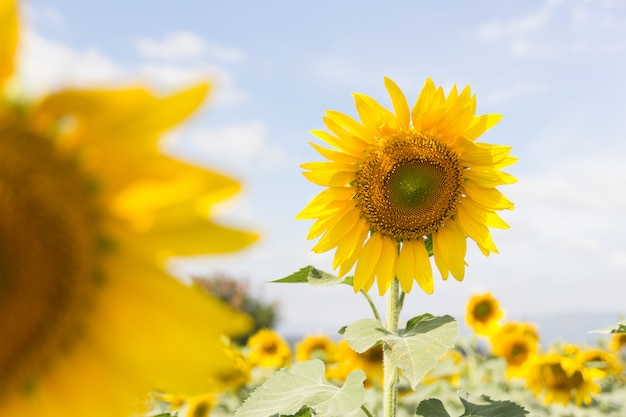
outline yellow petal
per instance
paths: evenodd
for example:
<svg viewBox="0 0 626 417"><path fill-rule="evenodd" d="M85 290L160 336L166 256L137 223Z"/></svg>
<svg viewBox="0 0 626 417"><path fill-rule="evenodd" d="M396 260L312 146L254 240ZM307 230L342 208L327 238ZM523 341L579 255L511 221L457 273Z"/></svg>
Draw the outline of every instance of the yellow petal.
<svg viewBox="0 0 626 417"><path fill-rule="evenodd" d="M400 129L408 131L411 117L409 106L406 97L397 84L385 76L384 81L387 90L391 98L392 103Z"/></svg>
<svg viewBox="0 0 626 417"><path fill-rule="evenodd" d="M14 59L18 38L18 27L17 4L16 0L2 0L0 3L0 26L2 33L0 37L0 93L5 83L13 72L14 66Z"/></svg>
<svg viewBox="0 0 626 417"><path fill-rule="evenodd" d="M370 97L362 94L353 93L355 104L363 125L368 129L372 137L379 137L391 134L399 129L396 118L389 110L385 108L376 101Z"/></svg>
<svg viewBox="0 0 626 417"><path fill-rule="evenodd" d="M484 223L475 220L466 210L468 204L463 203L458 207L457 218L462 228L468 236L490 252L498 253L497 249L493 241L489 230Z"/></svg>
<svg viewBox="0 0 626 417"><path fill-rule="evenodd" d="M416 256L415 263L415 277L418 284L427 294L432 294L434 290L434 282L432 268L429 255L423 240L414 241L414 252Z"/></svg>
<svg viewBox="0 0 626 417"><path fill-rule="evenodd" d="M384 295L389 286L396 276L396 270L398 255L397 245L395 241L389 238L381 238L382 243L380 257L375 269L375 273L379 291L379 295Z"/></svg>
<svg viewBox="0 0 626 417"><path fill-rule="evenodd" d="M367 240L361 251L358 259L353 281L354 291L357 292L366 286L366 285L374 276L376 266L381 253L382 243L381 237L379 233L375 233Z"/></svg>
<svg viewBox="0 0 626 417"><path fill-rule="evenodd" d="M469 125L467 129L464 134L464 137L470 140L475 140L479 137L485 132L490 129L494 126L501 120L503 116L499 114L485 114L487 115L476 116Z"/></svg>
<svg viewBox="0 0 626 417"><path fill-rule="evenodd" d="M504 209L513 210L515 205L498 190L494 188L486 188L480 187L471 182L466 182L464 185L465 192L468 198L477 204L489 210L506 210Z"/></svg>
<svg viewBox="0 0 626 417"><path fill-rule="evenodd" d="M337 151L320 146L312 142L308 143L321 154L325 158L334 162L341 163L348 163L353 164L361 161L361 159L349 154L343 152Z"/></svg>
<svg viewBox="0 0 626 417"><path fill-rule="evenodd" d="M416 260L415 245L415 241L405 240L402 245L400 253L398 258L397 275L399 282L404 293L409 293L412 287L415 276L415 264Z"/></svg>
<svg viewBox="0 0 626 417"><path fill-rule="evenodd" d="M327 251L337 246L341 240L352 230L360 216L360 210L353 208L348 211L342 216L337 218L335 222L326 232L319 241L312 249L314 252L319 253Z"/></svg>
<svg viewBox="0 0 626 417"><path fill-rule="evenodd" d="M343 113L331 110L326 110L326 116L335 123L343 129L345 129L346 132L363 140L370 143L374 143L375 139L369 135L367 128L351 117Z"/></svg>
<svg viewBox="0 0 626 417"><path fill-rule="evenodd" d="M439 228L433 235L433 241L434 255L436 263L438 258L442 258L443 262L438 263L438 267L441 263L440 272L447 277L447 271L451 272L455 279L462 281L464 277L466 248L466 236L461 228L457 225L456 221L448 221L445 225Z"/></svg>
<svg viewBox="0 0 626 417"><path fill-rule="evenodd" d="M337 210L345 205L345 201L351 200L354 195L354 187L331 187L324 190L315 196L295 218L299 220L314 219L318 217L325 216Z"/></svg>
<svg viewBox="0 0 626 417"><path fill-rule="evenodd" d="M332 269L335 269L341 265L340 276L342 276L352 268L367 236L369 232L367 225L363 219L359 219L351 232L338 244L333 261Z"/></svg>
<svg viewBox="0 0 626 417"><path fill-rule="evenodd" d="M90 335L104 356L128 370L151 386L172 393L199 394L206 391L213 379L233 369L234 363L219 341L220 334L236 335L248 330L251 323L248 317L235 312L220 301L186 286L156 269L139 264L133 259L126 260L119 255L108 260L107 271L116 271L108 276L102 290L103 294L94 314L94 330Z"/></svg>

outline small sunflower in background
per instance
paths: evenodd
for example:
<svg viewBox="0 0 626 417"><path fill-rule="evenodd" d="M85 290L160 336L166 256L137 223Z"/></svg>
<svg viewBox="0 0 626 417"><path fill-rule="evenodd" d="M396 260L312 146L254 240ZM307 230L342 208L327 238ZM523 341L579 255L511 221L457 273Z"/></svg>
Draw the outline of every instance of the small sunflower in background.
<svg viewBox="0 0 626 417"><path fill-rule="evenodd" d="M466 322L471 329L478 335L489 336L496 332L500 326L500 321L504 315L503 311L500 307L498 300L493 297L491 293L486 293L472 296L468 302L466 310Z"/></svg>
<svg viewBox="0 0 626 417"><path fill-rule="evenodd" d="M594 368L589 368L575 358L561 352L551 352L534 356L526 365L527 372L525 378L525 383L528 389L532 391L536 397L544 393L544 404L549 405L555 403L566 406L571 402L579 406L592 403L591 395L600 393L602 387L594 380L603 377L602 371Z"/></svg>
<svg viewBox="0 0 626 417"><path fill-rule="evenodd" d="M0 180L0 318L0 416L120 417L145 409L149 392L156 390L185 395L201 394L236 366L221 341L222 334L236 335L247 331L251 321L218 301L180 283L163 270L167 257L230 252L245 247L257 239L256 234L221 226L208 219L212 205L236 193L241 185L226 176L167 157L159 150L159 137L188 118L204 101L210 86L203 84L161 98L143 87L114 90L64 90L45 96L34 104L6 93L8 80L12 76L18 33L18 4L13 0L0 1Z"/></svg>
<svg viewBox="0 0 626 417"><path fill-rule="evenodd" d="M616 352L619 356L623 355L626 348L626 333L616 333L611 335L611 338L609 344L609 349L614 352Z"/></svg>
<svg viewBox="0 0 626 417"><path fill-rule="evenodd" d="M491 335L490 340L493 354L504 359L506 363L506 374L507 378L524 377L526 369L524 365L535 355L539 352L539 337L534 326L528 323L511 322L505 324Z"/></svg>
<svg viewBox="0 0 626 417"><path fill-rule="evenodd" d="M605 376L617 376L621 374L623 370L623 367L616 355L601 349L595 348L586 348L577 353L577 358L584 366L596 368L605 374Z"/></svg>
<svg viewBox="0 0 626 417"><path fill-rule="evenodd" d="M346 340L342 340L337 346L336 354L337 362L326 368L326 378L341 381L345 381L348 375L355 370L361 370L365 373L367 378L364 383L366 388L377 384L383 386L383 352L382 345L377 345L362 353L358 353L351 348Z"/></svg>
<svg viewBox="0 0 626 417"><path fill-rule="evenodd" d="M433 293L434 283L429 254L433 255L435 265L444 280L451 276L460 281L464 279L467 236L475 241L483 254L497 253L489 228L509 228L496 212L513 209L513 204L495 187L516 182L515 178L501 170L517 161L509 155L510 147L477 142L478 138L501 119L501 115L491 114L475 116L476 101L468 86L459 93L455 85L447 95L428 78L414 106L410 108L404 94L392 80L385 78L384 82L393 106L393 113L370 97L362 94L353 94L360 121L337 111L328 111L323 119L328 131L318 130L311 132L331 147L310 143L327 161L301 164L307 180L325 187L295 218L315 220L307 239L320 238L312 251L320 253L335 249L333 267L341 278L355 266L353 285L355 292L362 289L367 291L377 282L379 294L383 295L394 278L398 279L403 292L410 293L414 280L427 293Z"/></svg>
<svg viewBox="0 0 626 417"><path fill-rule="evenodd" d="M318 359L322 361L326 364L331 364L337 361L337 343L325 335L309 335L296 344L295 351L295 357L297 361L305 361L314 359Z"/></svg>
<svg viewBox="0 0 626 417"><path fill-rule="evenodd" d="M247 358L251 366L259 366L265 368L278 368L286 366L291 362L291 350L288 343L276 332L269 329L261 329L249 338L247 344L248 351Z"/></svg>

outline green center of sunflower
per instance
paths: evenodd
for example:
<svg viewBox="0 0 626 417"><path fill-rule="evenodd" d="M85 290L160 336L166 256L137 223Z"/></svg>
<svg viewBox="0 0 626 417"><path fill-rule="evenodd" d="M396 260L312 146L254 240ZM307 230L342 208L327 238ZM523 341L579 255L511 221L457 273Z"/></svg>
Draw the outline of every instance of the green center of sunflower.
<svg viewBox="0 0 626 417"><path fill-rule="evenodd" d="M384 140L367 154L357 174L356 187L356 199L364 217L369 223L371 228L389 238L402 239L418 239L433 233L456 213L458 203L463 193L463 180L462 169L457 155L449 147L432 137L413 132L402 132L395 136Z"/></svg>
<svg viewBox="0 0 626 417"><path fill-rule="evenodd" d="M492 315L492 309L493 311L492 304L488 301L484 301L478 304L477 304L474 310L474 314L475 318L479 320L484 322L489 321Z"/></svg>
<svg viewBox="0 0 626 417"><path fill-rule="evenodd" d="M58 356L68 352L84 330L83 318L91 303L97 286L97 267L96 218L92 197L86 189L84 178L67 158L60 157L52 143L28 131L17 120L0 127L0 318L0 398L12 390L20 391L33 386L38 375L45 371Z"/></svg>

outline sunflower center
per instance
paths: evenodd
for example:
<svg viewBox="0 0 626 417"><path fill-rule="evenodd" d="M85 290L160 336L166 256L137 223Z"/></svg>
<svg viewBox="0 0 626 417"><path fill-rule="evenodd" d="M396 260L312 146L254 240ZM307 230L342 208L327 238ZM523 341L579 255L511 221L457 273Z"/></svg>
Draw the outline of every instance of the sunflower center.
<svg viewBox="0 0 626 417"><path fill-rule="evenodd" d="M96 219L93 200L86 188L84 177L68 159L60 157L52 143L24 129L18 121L0 127L0 318L0 398L11 389L23 390L34 385L38 375L45 371L56 357L67 352L84 330L82 318L88 310L97 286L96 251Z"/></svg>
<svg viewBox="0 0 626 417"><path fill-rule="evenodd" d="M395 136L384 140L367 154L357 174L355 197L364 217L369 223L371 228L389 238L402 239L418 239L433 233L456 213L458 203L463 193L463 180L462 169L457 156L450 148L433 137L413 132L403 132Z"/></svg>

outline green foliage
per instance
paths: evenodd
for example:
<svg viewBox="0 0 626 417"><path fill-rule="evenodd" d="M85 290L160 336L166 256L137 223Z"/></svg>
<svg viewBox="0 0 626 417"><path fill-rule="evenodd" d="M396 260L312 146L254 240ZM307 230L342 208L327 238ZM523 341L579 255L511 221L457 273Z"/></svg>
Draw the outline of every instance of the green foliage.
<svg viewBox="0 0 626 417"><path fill-rule="evenodd" d="M523 417L529 413L522 407L509 401L496 401L484 395L479 398L473 398L466 392L460 391L459 396L464 408L464 412L460 417ZM421 402L416 410L416 416L427 417L451 417L439 399L429 399Z"/></svg>
<svg viewBox="0 0 626 417"><path fill-rule="evenodd" d="M390 350L390 357L394 364L401 370L414 390L417 385L428 372L435 367L442 356L453 347L459 332L457 322L449 315L439 317L426 314L411 319L402 333L398 335L388 332L378 320L370 319L361 319L343 329L343 333L351 348L357 352L362 353L377 344L383 342Z"/></svg>
<svg viewBox="0 0 626 417"><path fill-rule="evenodd" d="M353 281L353 277L347 277L343 279L338 278L337 276L320 270L310 265L300 269L300 270L286 277L276 280L270 282L275 283L306 283L315 286L325 286L341 284L346 284L352 286Z"/></svg>
<svg viewBox="0 0 626 417"><path fill-rule="evenodd" d="M324 375L325 371L323 362L316 360L297 363L291 369L283 368L271 377L251 394L236 412L234 417L267 417L275 414L286 415L292 415L302 412L305 405L316 415L331 416L344 416L360 409L365 399L365 391L363 385L366 376L362 371L358 370L349 374L344 385L340 388L327 382Z"/></svg>
<svg viewBox="0 0 626 417"><path fill-rule="evenodd" d="M249 337L264 327L270 329L274 328L278 319L277 304L264 302L257 296L251 296L247 283L243 283L236 279L223 275L216 275L214 276L205 278L195 277L193 280L194 285L205 292L214 296L224 301L236 310L243 312L252 317L254 323L252 329L246 334L234 340L236 344L245 345Z"/></svg>
<svg viewBox="0 0 626 417"><path fill-rule="evenodd" d="M622 321L612 325L599 329L594 330L589 333L592 333L608 334L621 333L626 333L626 320L622 320Z"/></svg>

